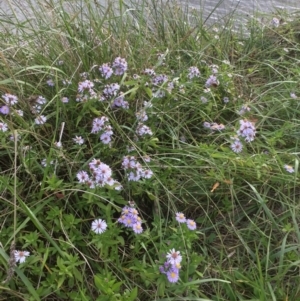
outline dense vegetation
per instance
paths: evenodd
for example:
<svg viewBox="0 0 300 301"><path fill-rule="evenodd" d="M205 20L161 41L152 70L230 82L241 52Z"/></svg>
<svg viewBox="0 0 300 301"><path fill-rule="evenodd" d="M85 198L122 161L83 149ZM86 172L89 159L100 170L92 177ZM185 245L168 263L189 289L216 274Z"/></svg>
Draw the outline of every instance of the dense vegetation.
<svg viewBox="0 0 300 301"><path fill-rule="evenodd" d="M300 131L299 52L300 26L297 18L289 19L283 13L252 19L239 31L232 18L211 26L198 12L187 13L176 5L145 1L138 4L121 2L103 7L95 2L86 0L84 4L79 1L28 5L32 12L1 19L0 126L0 163L1 207L0 258L1 300L84 300L111 301L150 300L300 300L299 283L299 158L298 147Z"/></svg>

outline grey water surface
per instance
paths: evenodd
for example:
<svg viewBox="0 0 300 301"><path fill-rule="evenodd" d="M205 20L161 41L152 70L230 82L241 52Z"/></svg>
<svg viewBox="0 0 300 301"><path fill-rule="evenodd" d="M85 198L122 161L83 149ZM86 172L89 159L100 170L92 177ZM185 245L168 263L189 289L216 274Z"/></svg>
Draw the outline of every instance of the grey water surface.
<svg viewBox="0 0 300 301"><path fill-rule="evenodd" d="M209 20L213 22L218 21L235 11L235 16L238 16L239 21L252 16L257 12L273 12L275 17L277 9L279 11L283 9L288 11L291 14L296 11L300 11L300 0L177 0L178 3L189 10L194 9L202 13L205 18L209 17ZM41 8L45 7L46 11L49 7L53 7L53 3L58 3L60 0L0 0L0 15L2 18L13 16L21 19L25 19L29 16L34 15L32 12L37 6ZM66 10L68 9L68 5L83 7L86 0L64 0L63 2ZM119 0L90 0L93 4L95 2L104 6L110 3L118 5ZM132 7L134 5L132 0L122 0L126 3L131 3ZM158 4L162 0L148 0ZM137 3L140 3L144 0L133 0ZM164 2L173 2L175 1L164 0ZM39 5L34 4L39 2Z"/></svg>
<svg viewBox="0 0 300 301"><path fill-rule="evenodd" d="M203 10L205 14L208 14L215 9L211 17L216 19L230 13L234 11L240 15L251 15L257 12L276 12L276 10L280 10L284 9L290 12L300 10L300 0L225 0L221 1L217 0L182 0L181 3L189 6L190 8L201 9Z"/></svg>

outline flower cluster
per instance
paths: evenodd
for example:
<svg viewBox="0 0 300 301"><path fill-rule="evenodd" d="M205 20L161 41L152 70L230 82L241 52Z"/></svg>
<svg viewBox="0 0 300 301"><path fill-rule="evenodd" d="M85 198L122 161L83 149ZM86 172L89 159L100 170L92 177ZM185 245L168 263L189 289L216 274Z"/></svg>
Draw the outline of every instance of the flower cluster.
<svg viewBox="0 0 300 301"><path fill-rule="evenodd" d="M137 234L139 234L143 232L143 229L141 223L141 219L138 214L138 212L134 207L130 207L126 206L122 209L121 217L118 220L118 222L129 228L130 228Z"/></svg>
<svg viewBox="0 0 300 301"><path fill-rule="evenodd" d="M5 93L2 97L6 104L0 107L0 113L4 115L8 115L10 112L12 107L16 105L18 102L18 97L14 95L7 93ZM13 113L15 113L20 116L24 116L22 115L24 114L22 110L14 109Z"/></svg>
<svg viewBox="0 0 300 301"><path fill-rule="evenodd" d="M112 67L114 71L114 74L117 75L122 75L126 72L127 68L127 64L128 65L125 59L120 57L117 57L114 61Z"/></svg>
<svg viewBox="0 0 300 301"><path fill-rule="evenodd" d="M156 74L154 70L152 69L147 68L144 70L144 74L151 76L155 76Z"/></svg>
<svg viewBox="0 0 300 301"><path fill-rule="evenodd" d="M149 135L152 136L153 134L152 130L148 126L143 123L144 122L148 120L148 116L146 111L147 109L152 107L152 106L151 102L146 102L145 100L144 105L141 109L137 111L135 115L138 121L137 127L135 133L136 131L137 136L141 137L145 135Z"/></svg>
<svg viewBox="0 0 300 301"><path fill-rule="evenodd" d="M81 93L88 91L91 94L93 94L93 90L94 84L92 81L88 80L84 80L83 82L79 82L78 87L78 92Z"/></svg>
<svg viewBox="0 0 300 301"><path fill-rule="evenodd" d="M117 96L117 94L120 88L120 85L116 83L114 83L106 85L103 91L103 97L106 99L108 99L112 97Z"/></svg>
<svg viewBox="0 0 300 301"><path fill-rule="evenodd" d="M49 166L54 165L54 161L52 160L49 161L48 159L44 158L43 160L42 158L41 164L44 168L45 167Z"/></svg>
<svg viewBox="0 0 300 301"><path fill-rule="evenodd" d="M100 140L103 142L101 143L107 144L111 142L111 137L113 134L112 127L110 126L108 118L105 116L103 116L99 118L95 118L93 121L93 125L92 128L91 133L100 133Z"/></svg>
<svg viewBox="0 0 300 301"><path fill-rule="evenodd" d="M122 94L120 95L114 99L112 104L111 105L112 108L116 108L120 107L124 109L129 109L129 105L128 101L125 101L124 97Z"/></svg>
<svg viewBox="0 0 300 301"><path fill-rule="evenodd" d="M193 66L188 69L189 73L188 74L188 78L191 79L195 77L199 77L200 76L200 72L198 68L194 66Z"/></svg>
<svg viewBox="0 0 300 301"><path fill-rule="evenodd" d="M286 171L290 173L294 173L294 168L292 166L285 164L284 167Z"/></svg>
<svg viewBox="0 0 300 301"><path fill-rule="evenodd" d="M148 120L148 116L145 110L143 109L139 110L141 111L137 111L135 115L137 119L138 120L143 122Z"/></svg>
<svg viewBox="0 0 300 301"><path fill-rule="evenodd" d="M212 73L215 74L217 74L219 72L218 68L219 70L219 66L214 64L210 65L209 68L210 68Z"/></svg>
<svg viewBox="0 0 300 301"><path fill-rule="evenodd" d="M274 17L273 17L271 21L271 25L277 28L277 26L278 28L280 24L280 20L278 18Z"/></svg>
<svg viewBox="0 0 300 301"><path fill-rule="evenodd" d="M176 83L178 83L174 80L171 80L173 81L168 82L167 86L167 90L169 94L171 94L173 89L174 89Z"/></svg>
<svg viewBox="0 0 300 301"><path fill-rule="evenodd" d="M242 105L242 106L238 113L241 115L243 115L251 110L251 108L247 105L243 104L245 105Z"/></svg>
<svg viewBox="0 0 300 301"><path fill-rule="evenodd" d="M83 72L78 75L80 75L82 79L86 80L88 78L89 74L88 72Z"/></svg>
<svg viewBox="0 0 300 301"><path fill-rule="evenodd" d="M152 177L153 173L151 169L144 169L141 164L137 161L136 157L132 156L124 156L123 159L122 166L124 169L124 170L128 172L127 175L129 181L138 181L142 178L144 178L148 179Z"/></svg>
<svg viewBox="0 0 300 301"><path fill-rule="evenodd" d="M6 103L6 104L10 106L14 106L17 102L18 104L18 97L14 95L7 93L5 93L2 97Z"/></svg>
<svg viewBox="0 0 300 301"><path fill-rule="evenodd" d="M156 75L155 71L152 69L148 69L148 68L144 70L144 74L151 76L152 78L151 80L153 97L156 98L161 98L165 97L167 91L170 95L171 94L173 89L174 89L178 81L178 79L169 80L168 76L164 74L160 74ZM148 81L144 84L149 87L149 85ZM164 89L162 89L163 84L164 85Z"/></svg>
<svg viewBox="0 0 300 301"><path fill-rule="evenodd" d="M78 83L78 90L79 94L77 95L76 100L78 102L84 102L90 99L91 98L95 98L97 94L93 89L94 87L94 83L91 81L86 79L83 81Z"/></svg>
<svg viewBox="0 0 300 301"><path fill-rule="evenodd" d="M136 129L136 134L139 136L149 135L152 136L153 134L152 130L146 125L140 122L139 122Z"/></svg>
<svg viewBox="0 0 300 301"><path fill-rule="evenodd" d="M219 81L218 81L216 76L215 75L211 75L207 80L205 84L206 89L207 88L212 87L210 86L217 87L219 85Z"/></svg>
<svg viewBox="0 0 300 301"><path fill-rule="evenodd" d="M229 98L228 97L224 97L223 100L224 103L229 103Z"/></svg>
<svg viewBox="0 0 300 301"><path fill-rule="evenodd" d="M46 81L46 82L49 87L54 87L55 85L54 80L53 82L53 78L52 80L51 78Z"/></svg>
<svg viewBox="0 0 300 301"><path fill-rule="evenodd" d="M187 227L191 230L195 230L196 229L196 225L195 221L190 219L186 219L185 215L183 213L179 212L177 213L176 214L176 220L180 223L186 223Z"/></svg>
<svg viewBox="0 0 300 301"><path fill-rule="evenodd" d="M35 99L35 103L32 105L31 110L34 114L39 114L41 112L43 105L44 105L48 102L46 100L43 96L39 96Z"/></svg>
<svg viewBox="0 0 300 301"><path fill-rule="evenodd" d="M237 132L238 136L245 138L245 141L249 142L253 141L255 137L256 131L254 123L251 122L247 120L240 120L240 127L238 131Z"/></svg>
<svg viewBox="0 0 300 301"><path fill-rule="evenodd" d="M2 122L0 122L0 131L5 132L8 130L8 125L6 123Z"/></svg>
<svg viewBox="0 0 300 301"><path fill-rule="evenodd" d="M202 96L200 97L200 101L204 104L208 102L208 99L206 97Z"/></svg>
<svg viewBox="0 0 300 301"><path fill-rule="evenodd" d="M47 120L47 117L43 115L41 115L35 118L35 124L40 125L44 124Z"/></svg>
<svg viewBox="0 0 300 301"><path fill-rule="evenodd" d="M161 75L155 75L153 79L152 80L153 85L158 86L162 85L162 84L167 82L168 80L168 76L164 74L159 74Z"/></svg>
<svg viewBox="0 0 300 301"><path fill-rule="evenodd" d="M99 70L102 76L106 79L110 78L111 77L113 73L113 69L110 67L108 63L104 63L103 65L99 67Z"/></svg>
<svg viewBox="0 0 300 301"><path fill-rule="evenodd" d="M179 271L181 267L180 262L181 264L182 258L182 256L181 256L179 251L175 251L175 250L173 247L166 256L166 260L167 259L163 266L160 266L159 268L160 272L167 275L168 281L172 283L176 283L179 279Z"/></svg>
<svg viewBox="0 0 300 301"><path fill-rule="evenodd" d="M153 91L153 97L156 98L163 98L166 94L166 92L160 89L156 90L158 91Z"/></svg>
<svg viewBox="0 0 300 301"><path fill-rule="evenodd" d="M221 124L214 123L204 122L203 125L204 127L212 130L213 131L219 130L223 130L225 129L225 125Z"/></svg>
<svg viewBox="0 0 300 301"><path fill-rule="evenodd" d="M0 107L0 113L2 113L4 115L8 115L10 112L10 107L11 107L18 103L18 97L14 95L7 93L3 95L2 96L6 104L7 105L3 105L5 106Z"/></svg>
<svg viewBox="0 0 300 301"><path fill-rule="evenodd" d="M66 86L73 84L72 83L72 81L68 79L63 79L62 82L63 85Z"/></svg>
<svg viewBox="0 0 300 301"><path fill-rule="evenodd" d="M124 58L118 57L113 61L112 68L109 63L105 63L100 66L99 69L99 70L101 74L105 79L109 79L113 74L118 75L123 75L127 70L128 66L127 62Z"/></svg>
<svg viewBox="0 0 300 301"><path fill-rule="evenodd" d="M103 163L98 159L94 159L89 163L89 167L91 175L91 176L85 171L79 171L77 174L77 178L80 184L81 183L88 184L89 188L102 187L106 185L110 186L114 186L115 190L119 190L123 188L122 187L120 183L116 181L112 178L112 170L107 164Z"/></svg>

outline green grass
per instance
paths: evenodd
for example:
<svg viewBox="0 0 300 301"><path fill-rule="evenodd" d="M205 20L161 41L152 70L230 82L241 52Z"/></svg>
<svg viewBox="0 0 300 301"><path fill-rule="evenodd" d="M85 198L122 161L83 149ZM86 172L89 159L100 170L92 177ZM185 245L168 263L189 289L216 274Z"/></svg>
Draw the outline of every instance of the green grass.
<svg viewBox="0 0 300 301"><path fill-rule="evenodd" d="M299 157L300 111L299 98L290 97L292 92L299 96L299 24L296 14L292 21L282 11L278 17L283 19L279 27L271 27L271 15L265 17L265 24L249 20L247 32L237 31L233 20L225 20L226 26L210 25L199 12L192 12L193 24L185 10L175 5L146 0L137 5L120 1L105 7L85 0L83 10L72 0L68 11L62 9L64 3L40 2L35 6L28 1L34 15L1 17L0 60L0 93L17 95L18 101L8 115L0 114L0 122L7 124L9 130L0 132L0 206L1 210L0 259L1 300L74 300L78 301L183 300L266 300L300 301L299 280ZM109 185L92 189L77 181L76 173L87 169L93 158L99 159L113 170L112 177L124 187L120 191ZM179 282L171 284L159 270L169 250L175 248L182 256ZM142 220L143 233L137 234L118 223L122 208L133 200ZM122 166L123 156L134 156L143 167L153 171L153 177L130 182ZM230 147L240 125L240 120L250 120L256 127L256 138L248 144L242 137L243 151L235 154ZM98 101L106 85L117 82L130 109L110 108L116 95L104 101ZM97 134L91 133L93 119L105 115L114 132L111 144L103 144ZM98 69L103 63L112 63L116 57L125 58L129 65L126 73L104 79ZM137 138L136 130L138 123L136 113L142 109L146 100L153 106L146 109L148 120L144 122L154 134ZM95 97L89 96L84 102L78 102L78 83L84 81L84 71L94 84ZM10 251L13 242L12 249L29 251L30 255L23 264L18 263L12 278L3 283L13 266ZM187 218L196 220L197 228L194 232L175 220L175 212L183 212ZM219 85L207 91L204 84L212 73L210 65L217 65ZM168 76L168 82L153 86L151 77L143 71L151 67L156 73ZM107 230L100 235L91 231L91 222L100 218L107 222ZM38 113L32 109L38 96L43 96L47 101ZM204 122L223 124L226 129L214 131L203 127ZM199 68L201 75L190 80L188 75L191 65ZM45 124L37 125L34 121L40 114L47 117ZM81 135L86 142L77 146L72 139ZM294 167L294 173L285 171L284 164ZM246 106L251 110L240 115L241 106ZM53 88L46 85L49 78L54 82ZM156 91L164 92L164 97L157 97ZM69 97L68 104L61 101L62 97ZM16 109L23 110L23 117L17 114ZM56 142L62 142L62 148L55 147ZM151 157L150 163L144 160L146 155ZM223 101L224 97L230 98L226 105ZM209 100L202 104L201 96ZM41 164L45 158L47 167Z"/></svg>

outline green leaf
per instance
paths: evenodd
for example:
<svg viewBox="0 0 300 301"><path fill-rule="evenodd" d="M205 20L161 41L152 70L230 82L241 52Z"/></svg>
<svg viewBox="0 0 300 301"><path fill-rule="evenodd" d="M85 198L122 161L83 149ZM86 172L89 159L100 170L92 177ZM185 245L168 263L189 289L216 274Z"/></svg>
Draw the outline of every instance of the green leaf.
<svg viewBox="0 0 300 301"><path fill-rule="evenodd" d="M161 279L158 280L160 280L158 284L158 295L160 296L164 296L165 292L165 281Z"/></svg>
<svg viewBox="0 0 300 301"><path fill-rule="evenodd" d="M30 66L20 70L20 71L15 73L15 75L16 75L20 74L24 72L27 73L29 69L30 70L34 70L36 71L38 70L45 69L51 71L55 70L56 71L59 73L61 73L65 75L65 74L62 70L58 68L53 66L41 65L33 65L35 66Z"/></svg>
<svg viewBox="0 0 300 301"><path fill-rule="evenodd" d="M144 90L150 99L151 98L153 97L152 90L150 88L146 87L144 87Z"/></svg>
<svg viewBox="0 0 300 301"><path fill-rule="evenodd" d="M231 282L226 280L214 278L207 278L209 279L205 279L197 280L193 281L182 284L183 287L188 286L196 285L197 284L201 284L209 282L215 282L228 283L230 284Z"/></svg>
<svg viewBox="0 0 300 301"><path fill-rule="evenodd" d="M157 199L156 196L151 193L152 192L146 191L147 194L150 199L150 200L155 201Z"/></svg>
<svg viewBox="0 0 300 301"><path fill-rule="evenodd" d="M61 257L65 258L65 254L59 247L56 243L48 233L43 226L39 221L34 214L26 204L20 199L18 199L19 202L21 206L27 214L30 219L35 225L41 233L45 236L48 241L57 251L61 256Z"/></svg>
<svg viewBox="0 0 300 301"><path fill-rule="evenodd" d="M122 284L122 282L118 282L116 283L111 285L111 288L114 293L120 292L120 287Z"/></svg>
<svg viewBox="0 0 300 301"><path fill-rule="evenodd" d="M137 287L136 287L131 291L128 301L132 301L136 300L138 291Z"/></svg>
<svg viewBox="0 0 300 301"><path fill-rule="evenodd" d="M94 278L94 282L96 287L101 291L103 288L102 280L99 276L95 275Z"/></svg>
<svg viewBox="0 0 300 301"><path fill-rule="evenodd" d="M62 276L62 277L58 279L57 286L57 288L60 288L65 280L65 276Z"/></svg>
<svg viewBox="0 0 300 301"><path fill-rule="evenodd" d="M121 245L122 246L126 245L125 244L124 238L120 236L118 236L117 239L118 241Z"/></svg>
<svg viewBox="0 0 300 301"><path fill-rule="evenodd" d="M93 107L92 106L89 108L91 112L95 114L97 116L101 116L102 114L102 113Z"/></svg>
<svg viewBox="0 0 300 301"><path fill-rule="evenodd" d="M72 271L74 275L74 276L79 282L83 282L83 277L82 275L77 268L73 268Z"/></svg>

